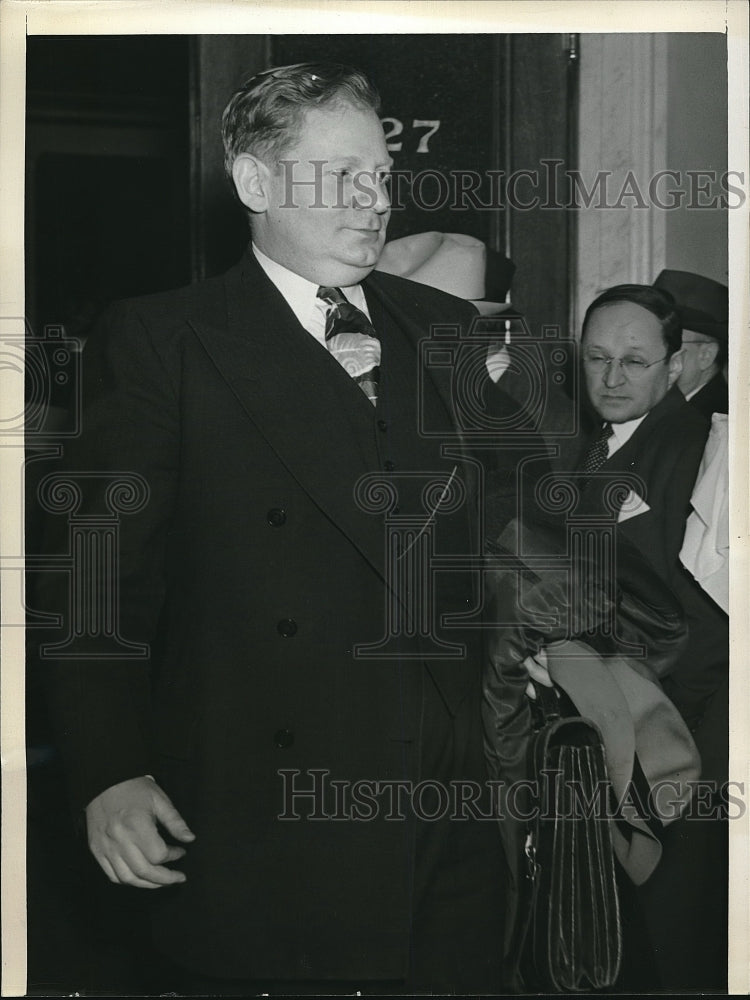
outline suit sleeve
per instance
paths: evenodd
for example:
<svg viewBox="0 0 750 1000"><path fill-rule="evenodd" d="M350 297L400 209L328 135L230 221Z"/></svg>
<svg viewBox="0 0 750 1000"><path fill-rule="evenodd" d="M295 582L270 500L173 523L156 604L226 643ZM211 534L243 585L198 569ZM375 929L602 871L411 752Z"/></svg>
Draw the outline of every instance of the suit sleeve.
<svg viewBox="0 0 750 1000"><path fill-rule="evenodd" d="M57 477L60 492L77 497L75 506L60 514L48 500L44 552L65 558L72 570L42 573L38 603L42 609L62 615L62 626L56 634L41 635L37 662L48 691L51 716L67 766L73 805L80 809L108 786L151 771L150 669L165 592L165 547L175 497L179 432L176 388L141 318L131 306L116 306L102 321L84 349L81 428L78 438L67 444Z"/></svg>

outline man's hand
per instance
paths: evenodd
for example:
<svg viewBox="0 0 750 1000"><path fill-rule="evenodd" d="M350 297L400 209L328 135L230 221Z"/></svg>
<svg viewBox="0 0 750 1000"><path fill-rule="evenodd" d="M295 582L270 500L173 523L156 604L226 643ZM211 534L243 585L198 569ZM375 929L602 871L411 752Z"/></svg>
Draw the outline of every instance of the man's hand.
<svg viewBox="0 0 750 1000"><path fill-rule="evenodd" d="M89 803L86 809L89 848L111 882L152 889L185 881L185 874L166 867L166 863L176 861L186 853L184 848L167 845L158 832L157 822L163 825L174 838L184 843L194 840L194 835L166 795L151 777L144 776L122 782L107 789Z"/></svg>
<svg viewBox="0 0 750 1000"><path fill-rule="evenodd" d="M546 648L542 647L536 655L528 657L522 662L531 679L537 683L547 687L553 687L554 685L548 672ZM530 680L526 690L526 695L534 700L536 696L533 685Z"/></svg>

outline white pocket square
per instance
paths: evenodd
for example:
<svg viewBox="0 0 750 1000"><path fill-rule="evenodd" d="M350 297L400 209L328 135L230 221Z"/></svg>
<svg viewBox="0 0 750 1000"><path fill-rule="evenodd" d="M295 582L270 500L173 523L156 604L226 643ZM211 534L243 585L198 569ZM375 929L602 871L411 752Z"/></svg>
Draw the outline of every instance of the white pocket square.
<svg viewBox="0 0 750 1000"><path fill-rule="evenodd" d="M617 522L620 523L645 513L651 509L644 499L632 489L631 489L625 499L618 514Z"/></svg>

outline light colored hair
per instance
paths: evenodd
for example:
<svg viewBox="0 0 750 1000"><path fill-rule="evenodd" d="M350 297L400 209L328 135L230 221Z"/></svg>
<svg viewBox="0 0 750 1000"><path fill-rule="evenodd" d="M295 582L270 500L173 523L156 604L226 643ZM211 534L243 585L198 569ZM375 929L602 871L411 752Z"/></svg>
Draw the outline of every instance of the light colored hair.
<svg viewBox="0 0 750 1000"><path fill-rule="evenodd" d="M266 70L250 78L233 94L222 115L222 135L225 153L224 162L227 174L231 180L233 163L239 154L247 152L260 157L269 166L275 166L285 151L297 141L301 131L304 115L309 109L339 102L346 102L380 114L380 97L365 75L352 67L330 63L301 63Z"/></svg>

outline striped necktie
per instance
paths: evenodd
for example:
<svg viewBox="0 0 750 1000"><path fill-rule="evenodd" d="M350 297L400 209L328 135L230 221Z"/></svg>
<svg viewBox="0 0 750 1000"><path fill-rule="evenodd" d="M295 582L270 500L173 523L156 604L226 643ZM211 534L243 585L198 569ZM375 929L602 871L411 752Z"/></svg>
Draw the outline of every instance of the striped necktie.
<svg viewBox="0 0 750 1000"><path fill-rule="evenodd" d="M348 301L339 288L322 286L318 289L317 296L328 305L325 327L325 342L329 351L356 382L373 405L377 405L377 397L381 346L371 322L363 312Z"/></svg>

